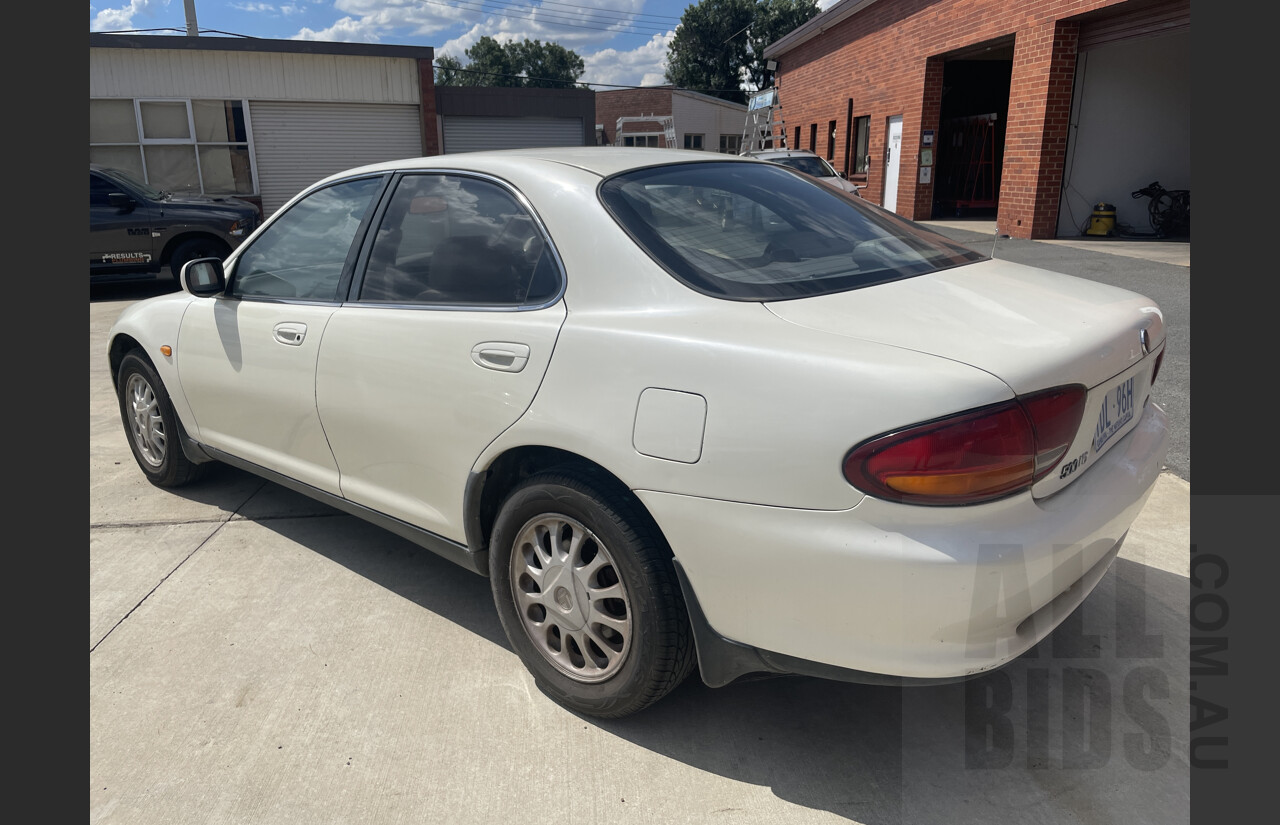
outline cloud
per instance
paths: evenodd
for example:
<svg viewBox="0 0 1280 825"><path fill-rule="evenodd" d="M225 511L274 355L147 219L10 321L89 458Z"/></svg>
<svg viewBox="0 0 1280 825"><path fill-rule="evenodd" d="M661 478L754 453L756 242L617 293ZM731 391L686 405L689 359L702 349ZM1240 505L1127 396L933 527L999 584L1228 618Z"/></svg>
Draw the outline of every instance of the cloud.
<svg viewBox="0 0 1280 825"><path fill-rule="evenodd" d="M620 51L608 48L583 57L586 70L580 80L584 82L619 85L634 85L651 86L665 83L665 70L669 45L674 36L674 30L665 34L653 36L646 44L629 51Z"/></svg>
<svg viewBox="0 0 1280 825"><path fill-rule="evenodd" d="M128 30L134 28L150 28L151 26L135 26L132 18L136 15L148 18L154 18L157 12L169 5L170 0L129 0L128 5L118 8L109 8L100 10L91 23L91 32Z"/></svg>
<svg viewBox="0 0 1280 825"><path fill-rule="evenodd" d="M256 2L246 2L242 3L229 3L230 7L237 10L252 13L274 13L277 11L276 7L268 3Z"/></svg>

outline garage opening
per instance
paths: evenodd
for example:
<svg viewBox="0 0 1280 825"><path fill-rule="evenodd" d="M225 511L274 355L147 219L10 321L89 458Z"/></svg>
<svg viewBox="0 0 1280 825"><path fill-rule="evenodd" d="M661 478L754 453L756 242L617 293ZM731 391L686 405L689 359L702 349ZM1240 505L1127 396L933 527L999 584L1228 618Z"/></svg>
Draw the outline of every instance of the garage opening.
<svg viewBox="0 0 1280 825"><path fill-rule="evenodd" d="M954 217L995 217L998 205L1012 73L1013 38L985 42L947 57L944 67L932 215L936 219Z"/></svg>

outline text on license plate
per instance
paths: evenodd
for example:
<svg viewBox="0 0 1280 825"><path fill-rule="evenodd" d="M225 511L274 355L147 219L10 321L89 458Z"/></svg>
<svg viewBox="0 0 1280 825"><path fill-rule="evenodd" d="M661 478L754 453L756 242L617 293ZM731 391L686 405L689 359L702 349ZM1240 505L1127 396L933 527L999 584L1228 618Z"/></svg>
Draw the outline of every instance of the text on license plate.
<svg viewBox="0 0 1280 825"><path fill-rule="evenodd" d="M1095 455L1115 435L1125 427L1133 418L1135 413L1134 402L1134 377L1130 377L1107 392L1103 400L1096 425L1092 445Z"/></svg>

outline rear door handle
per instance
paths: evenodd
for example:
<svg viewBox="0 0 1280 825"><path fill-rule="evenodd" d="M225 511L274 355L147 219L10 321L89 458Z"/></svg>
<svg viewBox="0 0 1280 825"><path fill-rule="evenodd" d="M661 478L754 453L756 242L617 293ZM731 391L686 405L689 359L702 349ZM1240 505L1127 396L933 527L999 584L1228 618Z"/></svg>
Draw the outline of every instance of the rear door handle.
<svg viewBox="0 0 1280 825"><path fill-rule="evenodd" d="M292 322L283 322L275 325L273 331L275 340L281 343L292 346L300 346L305 338L306 330L306 325L302 323Z"/></svg>
<svg viewBox="0 0 1280 825"><path fill-rule="evenodd" d="M477 365L489 369L507 372L520 372L525 366L528 360L530 352L529 346L520 343L504 342L484 342L474 346L471 352L471 358Z"/></svg>

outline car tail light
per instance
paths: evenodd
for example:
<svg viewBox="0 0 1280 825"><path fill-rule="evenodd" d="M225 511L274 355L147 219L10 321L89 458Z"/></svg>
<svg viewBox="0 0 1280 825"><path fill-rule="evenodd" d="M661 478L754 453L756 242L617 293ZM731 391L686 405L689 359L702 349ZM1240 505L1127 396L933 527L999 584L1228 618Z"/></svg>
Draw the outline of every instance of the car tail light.
<svg viewBox="0 0 1280 825"><path fill-rule="evenodd" d="M854 486L876 496L909 503L939 505L969 504L995 499L1026 488L1051 471L1064 456L1080 427L1087 393L1083 386L1074 385L1050 389L984 408L968 411L868 440L850 451L843 464L845 478Z"/></svg>

